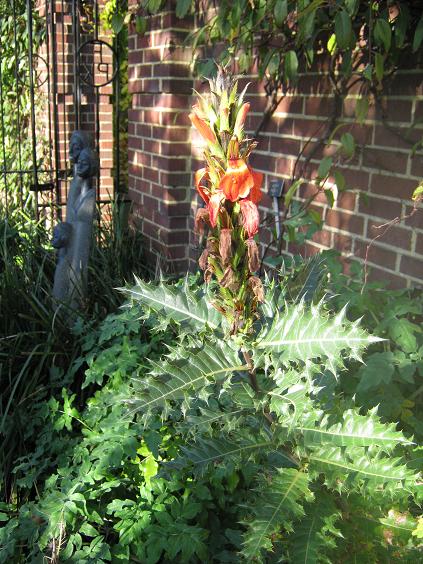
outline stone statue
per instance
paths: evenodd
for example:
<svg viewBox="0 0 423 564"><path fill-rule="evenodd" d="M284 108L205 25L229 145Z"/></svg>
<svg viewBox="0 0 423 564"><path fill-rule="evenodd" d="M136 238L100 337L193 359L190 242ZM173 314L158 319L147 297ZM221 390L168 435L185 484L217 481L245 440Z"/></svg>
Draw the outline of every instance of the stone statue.
<svg viewBox="0 0 423 564"><path fill-rule="evenodd" d="M74 166L74 176L69 190L66 213L66 221L59 224L54 228L52 245L58 249L58 259L54 281L53 294L56 308L62 303L76 311L80 307L86 285L88 261L92 236L92 230L96 201L96 195L92 183L92 177L96 176L98 169L98 161L96 153L92 150L90 139L85 133L77 131L72 134L70 146L70 156Z"/></svg>

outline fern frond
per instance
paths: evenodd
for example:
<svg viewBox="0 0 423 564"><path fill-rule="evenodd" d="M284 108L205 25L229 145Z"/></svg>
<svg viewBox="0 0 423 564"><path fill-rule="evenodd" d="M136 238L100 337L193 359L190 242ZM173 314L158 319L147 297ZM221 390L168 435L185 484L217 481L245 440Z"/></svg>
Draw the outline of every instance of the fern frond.
<svg viewBox="0 0 423 564"><path fill-rule="evenodd" d="M272 538L283 526L287 531L291 529L290 520L299 518L304 514L303 503L312 499L312 494L308 487L308 475L293 468L278 469L278 473L270 478L262 477L260 486L256 491L254 504L248 507L253 514L253 518L248 524L248 529L244 536L242 553L248 562L255 561L264 562L262 550L272 550L273 542Z"/></svg>
<svg viewBox="0 0 423 564"><path fill-rule="evenodd" d="M342 353L347 351L348 357L361 360L361 352L368 345L381 339L367 334L364 330L359 327L358 322L350 322L345 318L345 308L335 317L330 316L323 308L322 303L308 307L303 301L293 305L287 305L283 315L277 315L270 326L263 328L255 345L261 355L256 353L256 363L262 364L262 356L270 352L274 359L285 364L295 361L305 361L319 358L326 359L329 368L335 373L337 367L342 366Z"/></svg>
<svg viewBox="0 0 423 564"><path fill-rule="evenodd" d="M213 329L218 329L221 325L223 319L221 314L214 308L210 305L209 300L205 299L205 295L203 291L195 292L189 288L188 282L182 287L176 287L170 284L165 284L162 280L157 284L152 282L148 283L136 277L135 279L136 283L132 288L121 288L120 290L134 301L142 304L144 308L148 309L167 320L171 320L180 324L186 324L194 330L200 331L206 328L207 326Z"/></svg>
<svg viewBox="0 0 423 564"><path fill-rule="evenodd" d="M172 350L167 360L161 363L151 362L152 369L148 378L139 382L143 388L135 391L136 399L132 402L134 406L130 414L139 411L146 413L159 406L165 408L170 401L181 400L192 398L195 392L201 399L207 399L208 395L207 390L208 385L217 381L229 381L233 373L240 371L248 371L248 365L242 364L237 352L221 341L210 345L206 344L196 349L181 346ZM162 417L166 416L163 410ZM199 389L200 393L196 393Z"/></svg>
<svg viewBox="0 0 423 564"><path fill-rule="evenodd" d="M290 545L290 561L293 564L314 564L322 560L329 562L331 561L325 556L327 551L336 547L336 543L333 537L342 537L341 533L335 528L335 523L340 517L340 513L331 497L323 492L319 492L316 496L316 502L304 506L305 515L301 520L295 524L294 531L289 537Z"/></svg>
<svg viewBox="0 0 423 564"><path fill-rule="evenodd" d="M408 492L412 492L416 481L416 475L405 465L401 459L392 457L383 457L377 454L370 456L366 449L353 447L345 449L335 447L325 446L313 450L309 455L309 468L310 474L316 477L320 474L324 474L327 486L338 491L356 491L369 494L380 492L393 493L398 493L402 490L406 496Z"/></svg>

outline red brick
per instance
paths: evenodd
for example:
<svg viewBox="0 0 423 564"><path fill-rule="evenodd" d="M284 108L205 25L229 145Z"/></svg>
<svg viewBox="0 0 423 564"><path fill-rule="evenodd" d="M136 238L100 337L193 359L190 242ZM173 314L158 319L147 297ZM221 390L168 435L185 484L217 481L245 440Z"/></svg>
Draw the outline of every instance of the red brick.
<svg viewBox="0 0 423 564"><path fill-rule="evenodd" d="M160 171L160 182L161 184L180 187L181 186L189 186L191 183L191 174L182 172L176 172Z"/></svg>
<svg viewBox="0 0 423 564"><path fill-rule="evenodd" d="M396 149L404 149L410 151L416 142L417 143L421 138L421 131L407 127L397 127L389 128L383 125L375 125L375 140L373 144L383 146L392 147Z"/></svg>
<svg viewBox="0 0 423 564"><path fill-rule="evenodd" d="M406 206L405 215L410 216L403 220L405 225L409 227L414 228L423 229L423 208L419 207L414 213L412 206Z"/></svg>
<svg viewBox="0 0 423 564"><path fill-rule="evenodd" d="M297 156L300 150L301 145L299 140L289 139L285 137L280 137L270 136L270 151L279 153L283 155L292 155Z"/></svg>
<svg viewBox="0 0 423 564"><path fill-rule="evenodd" d="M293 127L293 134L296 136L308 138L311 137L320 137L325 130L326 120L324 121L312 120L314 119L307 120L298 118L294 120Z"/></svg>
<svg viewBox="0 0 423 564"><path fill-rule="evenodd" d="M356 208L355 207L357 197L356 193L349 191L345 191L339 193L337 198L336 207L342 209L352 211Z"/></svg>
<svg viewBox="0 0 423 564"><path fill-rule="evenodd" d="M414 155L410 154L411 168L411 174L420 178L422 178L423 176L423 155L421 154L416 154ZM423 136L423 131L422 134Z"/></svg>
<svg viewBox="0 0 423 564"><path fill-rule="evenodd" d="M408 155L406 154L395 151L391 151L383 149L376 149L365 147L363 150L363 165L367 167L376 168L380 170L405 174L407 170Z"/></svg>
<svg viewBox="0 0 423 564"><path fill-rule="evenodd" d="M389 288L394 289L401 289L405 287L407 282L405 278L378 268L374 266L368 266L368 278L367 278L369 282L384 282Z"/></svg>
<svg viewBox="0 0 423 564"><path fill-rule="evenodd" d="M333 241L333 245L335 249L336 249L342 253L351 253L352 250L353 240L351 237L338 233L334 233Z"/></svg>
<svg viewBox="0 0 423 564"><path fill-rule="evenodd" d="M370 247L368 253L368 262L383 266L385 268L389 269L394 270L396 262L397 253L383 248L374 243ZM369 243L366 242L356 241L354 253L357 258L365 259L367 248Z"/></svg>
<svg viewBox="0 0 423 564"><path fill-rule="evenodd" d="M416 245L415 250L417 254L423 255L423 234L418 234L416 240Z"/></svg>
<svg viewBox="0 0 423 564"><path fill-rule="evenodd" d="M170 143L162 142L160 151L163 156L185 156L190 155L191 151L191 143L184 143L176 142Z"/></svg>
<svg viewBox="0 0 423 564"><path fill-rule="evenodd" d="M304 112L306 115L325 116L327 117L332 115L334 106L333 97L306 97L305 100L305 110Z"/></svg>
<svg viewBox="0 0 423 564"><path fill-rule="evenodd" d="M377 107L376 111L376 115L377 119L385 119L392 122L393 121L410 122L411 120L412 104L411 100L396 99L392 97L384 97L381 102L381 108Z"/></svg>
<svg viewBox="0 0 423 564"><path fill-rule="evenodd" d="M400 270L401 272L409 276L411 276L419 280L423 280L423 259L415 257L403 256L401 257Z"/></svg>
<svg viewBox="0 0 423 564"><path fill-rule="evenodd" d="M372 220L372 217L368 222L367 236L370 240L382 233L384 235L377 239L379 242L384 243L410 251L411 249L411 232L408 230L396 225L387 230L385 226L378 230L377 226L386 225Z"/></svg>
<svg viewBox="0 0 423 564"><path fill-rule="evenodd" d="M383 199L382 197L376 197L365 194L359 198L359 212L378 218L381 218L390 220L401 215L402 206L400 202Z"/></svg>
<svg viewBox="0 0 423 564"><path fill-rule="evenodd" d="M190 70L188 65L175 63L172 62L167 64L165 63L154 65L153 72L155 77L181 77L185 78L190 76Z"/></svg>
<svg viewBox="0 0 423 564"><path fill-rule="evenodd" d="M347 214L335 209L328 209L325 220L325 222L328 226L345 231L348 231L361 235L363 234L363 230L364 222L363 218L354 214Z"/></svg>
<svg viewBox="0 0 423 564"><path fill-rule="evenodd" d="M326 230L322 230L317 232L313 235L312 241L319 244L329 248L331 247L331 233Z"/></svg>
<svg viewBox="0 0 423 564"><path fill-rule="evenodd" d="M410 199L416 185L415 181L404 178L400 178L387 175L373 174L371 182L371 192L374 193L402 199Z"/></svg>
<svg viewBox="0 0 423 564"><path fill-rule="evenodd" d="M166 126L159 127L153 127L153 138L157 139L161 139L169 141L187 142L189 138L189 130L186 128L173 128Z"/></svg>

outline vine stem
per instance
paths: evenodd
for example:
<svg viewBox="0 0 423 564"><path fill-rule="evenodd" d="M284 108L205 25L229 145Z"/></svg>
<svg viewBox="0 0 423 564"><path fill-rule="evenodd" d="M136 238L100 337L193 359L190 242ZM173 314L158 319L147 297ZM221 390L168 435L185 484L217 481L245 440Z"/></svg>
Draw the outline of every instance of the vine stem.
<svg viewBox="0 0 423 564"><path fill-rule="evenodd" d="M248 351L243 350L242 353L245 360L247 364L249 370L249 374L250 384L253 389L256 393L260 393L260 388L259 388L255 371L252 359ZM263 410L263 414L270 424L272 425L274 422L273 418L269 412Z"/></svg>
<svg viewBox="0 0 423 564"><path fill-rule="evenodd" d="M249 373L248 371L251 386L257 394L260 390L258 384L256 375L252 359L250 355L247 351L243 350L242 353L248 367Z"/></svg>

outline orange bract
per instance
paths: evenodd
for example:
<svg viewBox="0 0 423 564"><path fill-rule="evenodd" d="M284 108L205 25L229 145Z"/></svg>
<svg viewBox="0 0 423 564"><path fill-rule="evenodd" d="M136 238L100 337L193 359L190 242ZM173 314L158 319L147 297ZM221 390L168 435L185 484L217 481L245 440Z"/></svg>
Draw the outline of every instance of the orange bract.
<svg viewBox="0 0 423 564"><path fill-rule="evenodd" d="M189 117L193 125L198 131L205 140L214 144L217 143L216 135L211 128L207 123L201 116L200 112L197 107L193 106L193 113L189 114Z"/></svg>

